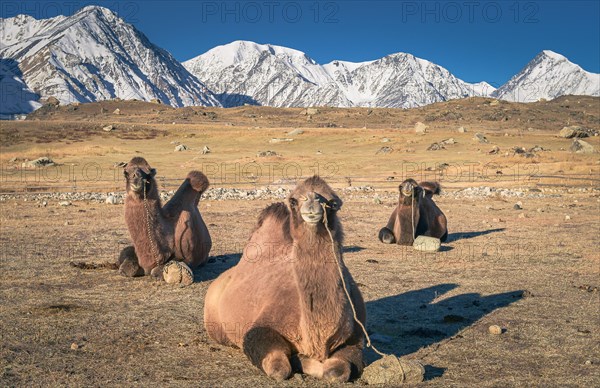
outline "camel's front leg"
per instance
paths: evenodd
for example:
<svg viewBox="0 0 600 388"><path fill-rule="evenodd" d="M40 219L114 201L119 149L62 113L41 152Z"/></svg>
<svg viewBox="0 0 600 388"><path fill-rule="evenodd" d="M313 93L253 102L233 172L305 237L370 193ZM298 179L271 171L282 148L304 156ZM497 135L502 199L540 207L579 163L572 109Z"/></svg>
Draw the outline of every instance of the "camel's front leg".
<svg viewBox="0 0 600 388"><path fill-rule="evenodd" d="M291 376L292 370L290 362L291 352L291 346L288 341L276 331L267 327L256 327L249 330L244 337L243 344L243 350L254 365L260 368L269 376L278 381L285 380Z"/></svg>
<svg viewBox="0 0 600 388"><path fill-rule="evenodd" d="M334 352L323 364L323 379L330 380L337 382L346 382L351 379L358 378L362 372L363 368L362 346L359 343L354 345L347 345Z"/></svg>
<svg viewBox="0 0 600 388"><path fill-rule="evenodd" d="M119 268L119 273L127 277L131 277L144 276L144 270L140 267L137 256L135 250L133 246L126 246L121 252L116 262Z"/></svg>

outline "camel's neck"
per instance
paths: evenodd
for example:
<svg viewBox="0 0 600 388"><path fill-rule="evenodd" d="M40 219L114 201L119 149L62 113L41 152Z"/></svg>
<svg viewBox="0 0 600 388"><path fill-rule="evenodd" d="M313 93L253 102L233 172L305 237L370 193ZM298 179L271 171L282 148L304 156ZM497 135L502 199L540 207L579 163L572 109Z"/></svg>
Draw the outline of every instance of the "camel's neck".
<svg viewBox="0 0 600 388"><path fill-rule="evenodd" d="M341 340L340 327L348 327L348 301L339 274L337 260L332 250L332 242L328 236L314 236L314 238L302 239L302 241L295 241L295 258L294 265L301 305L301 324L303 328L303 340L317 359L326 358L331 350L336 347ZM334 248L341 259L341 244L335 243Z"/></svg>
<svg viewBox="0 0 600 388"><path fill-rule="evenodd" d="M168 237L174 232L170 229L170 224L163 219L160 200L150 198L145 201L141 199L127 198L125 208L126 220L129 231L135 247L136 253L143 268L153 266L158 262L164 262L171 256L172 248L169 242L173 239Z"/></svg>

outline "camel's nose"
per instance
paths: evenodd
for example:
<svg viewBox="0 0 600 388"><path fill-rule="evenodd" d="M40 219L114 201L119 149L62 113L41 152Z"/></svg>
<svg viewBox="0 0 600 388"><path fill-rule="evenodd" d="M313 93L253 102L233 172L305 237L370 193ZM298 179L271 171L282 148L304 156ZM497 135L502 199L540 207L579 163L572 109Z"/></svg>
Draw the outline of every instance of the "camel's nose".
<svg viewBox="0 0 600 388"><path fill-rule="evenodd" d="M406 183L401 186L401 191L404 196L412 196L413 193L415 188L413 184L409 182L407 183Z"/></svg>
<svg viewBox="0 0 600 388"><path fill-rule="evenodd" d="M306 195L307 199L301 206L301 215L305 222L312 224L316 224L322 220L324 211L320 201L320 197L316 192L311 192Z"/></svg>

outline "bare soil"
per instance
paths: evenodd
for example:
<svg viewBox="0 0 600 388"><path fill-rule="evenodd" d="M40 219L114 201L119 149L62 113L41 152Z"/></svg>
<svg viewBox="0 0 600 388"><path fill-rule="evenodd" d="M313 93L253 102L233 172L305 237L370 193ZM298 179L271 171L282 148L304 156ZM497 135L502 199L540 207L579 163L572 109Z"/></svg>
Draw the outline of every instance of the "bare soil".
<svg viewBox="0 0 600 388"><path fill-rule="evenodd" d="M219 110L203 108L177 109L145 103L110 102L37 113L24 122L1 122L2 192L19 194L0 202L0 386L273 386L277 385L249 363L240 350L212 343L203 327L203 298L212 280L240 260L244 245L259 213L270 201L203 200L199 206L215 242L209 264L195 273L196 283L182 289L146 278L126 279L108 266L129 241L121 205L76 200L69 206L60 206L58 198L49 200L46 206L29 196L27 191L123 191L123 181L114 163L142 154L164 177L164 189L175 187L189 169L254 162L265 169L268 163L298 164L302 173L260 174L255 181L232 170L224 177L213 171L212 187L292 186L316 160L337 166L325 174L337 189L371 185L375 190L346 195L340 215L346 233L344 259L367 301L368 331L378 349L425 364L427 386L600 386L600 203L598 154L585 155L569 153L570 140L555 137L562 126L575 124L600 130L600 98L571 97L543 103L489 105L489 100L475 99L451 102L413 110L321 109L309 126L301 110L246 107ZM392 211L395 186L408 176L440 179L448 194L435 199L449 219L450 239L437 254L420 253L409 247L381 244L376 237ZM462 188L482 185L523 189L540 197L509 198L501 196L462 198L453 194ZM33 159L48 153L60 166L34 170L20 169L21 159ZM516 146L531 147L536 144L550 149L530 158L505 153ZM279 386L324 386L321 381L297 375ZM436 168L442 162L459 166L468 174L441 175ZM452 137L459 142L439 151L425 151L428 144ZM78 168L95 164L101 168L102 177L88 180ZM284 156L260 160L255 153L271 148ZM431 126L425 136L415 135L413 127L418 120ZM471 139L475 132L484 132L491 142L483 145ZM190 144L191 150L175 153L172 140ZM492 122L484 116L497 111L511 118ZM69 167L75 172L51 180L49 174ZM375 154L382 145L395 148L389 155ZM268 143L272 137L296 139L288 143ZM499 325L504 331L496 336L488 331L490 325ZM303 127L305 134L288 136L286 132ZM502 150L497 156L486 153L496 144ZM371 350L364 350L368 363L377 358ZM171 123L187 113L190 123ZM362 117L379 116L364 128ZM101 127L112 123L116 131L106 134ZM336 123L337 127L316 126L315 121ZM119 107L123 114L99 113L102 105L108 113ZM165 122L146 124L152 114ZM599 149L598 137L584 139ZM214 152L206 155L199 153L205 144ZM123 137L127 127L138 140ZM458 126L465 126L470 132L457 133ZM199 113L214 111L217 118ZM85 262L81 269L70 262ZM513 208L521 200L522 211Z"/></svg>

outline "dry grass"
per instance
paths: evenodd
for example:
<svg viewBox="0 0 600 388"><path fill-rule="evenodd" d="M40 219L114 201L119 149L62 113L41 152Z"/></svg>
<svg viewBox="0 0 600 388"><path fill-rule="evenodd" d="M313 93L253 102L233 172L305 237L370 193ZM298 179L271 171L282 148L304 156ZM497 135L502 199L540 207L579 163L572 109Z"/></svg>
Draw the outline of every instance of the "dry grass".
<svg viewBox="0 0 600 388"><path fill-rule="evenodd" d="M598 155L575 155L565 150L572 141L554 137L562 126L573 123L600 130L599 98L569 97L545 103L491 105L484 98L455 101L407 111L388 109L323 109L309 120L299 109L244 107L229 109L189 108L177 109L146 103L112 102L82 105L74 111L67 107L20 122L2 122L0 133L1 191L77 186L77 190L111 190L124 187L120 170L112 165L142 154L172 186L190 169L203 169L214 186L253 187L252 173L259 176L259 184L288 185L298 177L318 172L338 187L372 185L378 189L366 198L345 198L341 215L346 234L344 258L367 300L369 333L375 334L377 348L424 362L429 386L600 386L600 312L599 203L598 191L578 192L574 187L598 187ZM0 202L0 386L66 385L219 386L275 386L237 350L217 345L208 339L202 323L203 297L212 279L237 262L255 218L268 201L204 201L200 206L215 243L210 263L196 275L197 282L186 288L176 288L147 279L127 279L106 268L87 270L70 266L70 261L101 264L113 260L128 241L122 206L79 202L65 208L51 200L47 207L23 199ZM513 210L514 200L498 197L459 200L449 195L436 199L449 218L450 240L436 255L420 254L410 249L380 244L375 237L392 210L393 203L374 204L372 197L394 188L407 176L440 180L448 190L480 185L545 189L556 184L560 197L524 198L522 211ZM60 165L42 170L22 171L13 157L34 159L50 155ZM510 154L513 146L550 148L531 160ZM458 143L440 151L425 151L429 144L452 136ZM321 386L317 380L296 376L282 386ZM427 122L431 130L424 136L414 135L414 122ZM484 132L492 144L480 144L472 140L474 132ZM282 157L258 158L257 151L274 150ZM487 332L492 323L507 329L497 337ZM175 153L173 141L184 143L192 149ZM271 144L270 138L294 137L294 142ZM383 145L395 149L391 154L375 154ZM109 123L118 128L110 134L100 129ZM496 144L502 150L498 156L486 153ZM303 135L286 135L293 128L303 128ZM209 155L199 153L206 144L213 150ZM463 125L470 131L461 135L455 129ZM449 165L443 173L436 169L442 162ZM587 140L600 149L597 137ZM123 115L111 115L118 106ZM375 356L366 350L369 362Z"/></svg>

